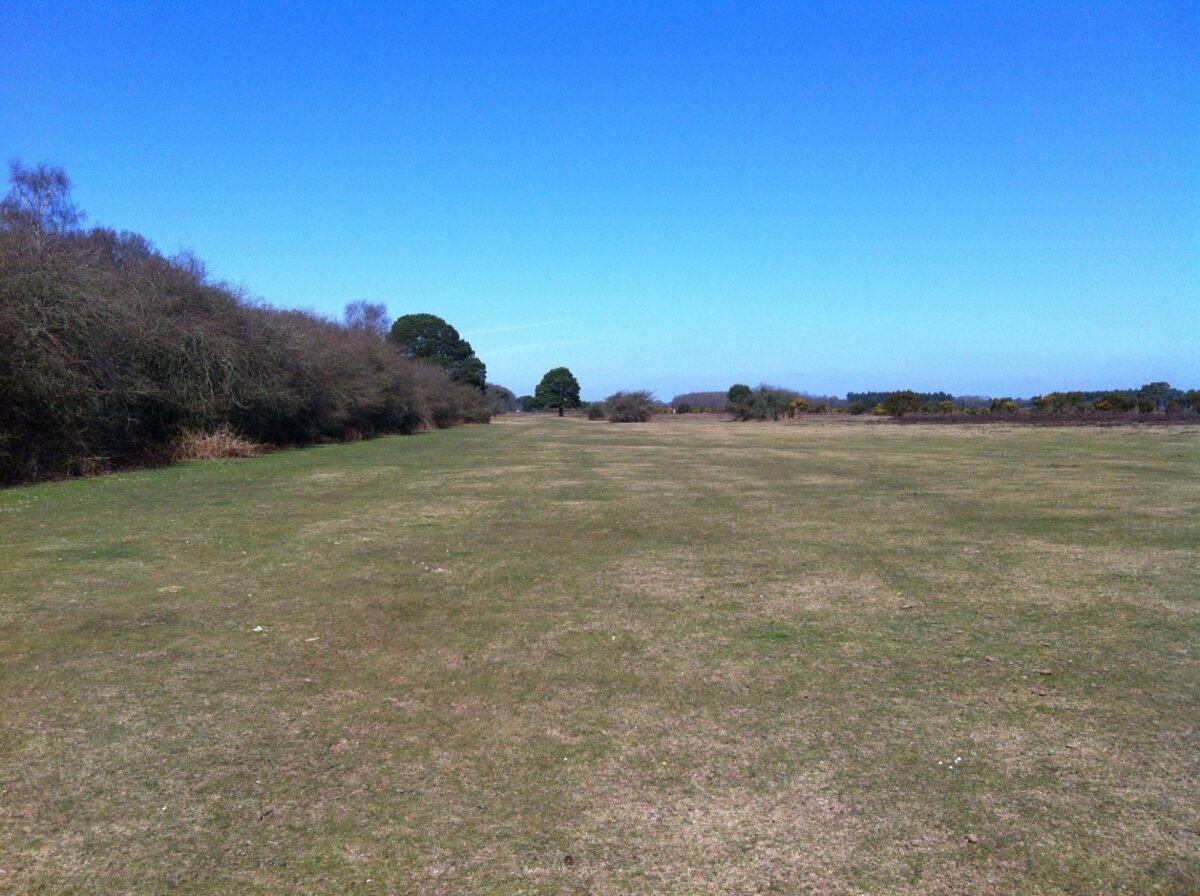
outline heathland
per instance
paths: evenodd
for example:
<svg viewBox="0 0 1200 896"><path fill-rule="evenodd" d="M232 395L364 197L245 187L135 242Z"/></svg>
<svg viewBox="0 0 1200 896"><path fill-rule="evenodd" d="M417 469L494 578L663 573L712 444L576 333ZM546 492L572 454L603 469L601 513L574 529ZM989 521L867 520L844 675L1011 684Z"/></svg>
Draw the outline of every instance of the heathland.
<svg viewBox="0 0 1200 896"><path fill-rule="evenodd" d="M63 893L1179 893L1200 892L1200 615L1200 432L1193 428L906 427L866 420L749 425L691 418L623 427L571 418L504 418L486 425L7 489L0 504L0 893Z"/></svg>

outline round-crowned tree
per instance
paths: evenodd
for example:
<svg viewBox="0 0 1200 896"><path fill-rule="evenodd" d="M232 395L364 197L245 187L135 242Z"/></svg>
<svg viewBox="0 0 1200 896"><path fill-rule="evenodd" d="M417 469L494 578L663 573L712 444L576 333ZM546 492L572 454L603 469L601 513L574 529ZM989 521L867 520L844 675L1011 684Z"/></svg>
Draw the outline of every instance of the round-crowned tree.
<svg viewBox="0 0 1200 896"><path fill-rule="evenodd" d="M558 367L548 371L535 389L535 402L539 408L557 408L559 417L564 416L564 408L580 407L580 387L577 380L567 367Z"/></svg>
<svg viewBox="0 0 1200 896"><path fill-rule="evenodd" d="M461 338L457 330L443 319L433 314L419 313L401 316L394 322L387 338L403 354L407 357L436 364L450 371L452 377L457 381L470 384L482 391L486 390L486 366L475 354L469 342Z"/></svg>

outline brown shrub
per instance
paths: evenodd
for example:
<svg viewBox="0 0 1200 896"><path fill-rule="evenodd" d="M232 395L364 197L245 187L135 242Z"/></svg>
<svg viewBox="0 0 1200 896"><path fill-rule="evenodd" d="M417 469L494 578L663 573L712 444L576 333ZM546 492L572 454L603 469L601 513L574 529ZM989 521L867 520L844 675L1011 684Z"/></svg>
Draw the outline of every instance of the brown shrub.
<svg viewBox="0 0 1200 896"><path fill-rule="evenodd" d="M242 458L258 456L264 447L239 435L225 424L210 432L191 431L184 434L173 443L170 460L206 460L224 458Z"/></svg>

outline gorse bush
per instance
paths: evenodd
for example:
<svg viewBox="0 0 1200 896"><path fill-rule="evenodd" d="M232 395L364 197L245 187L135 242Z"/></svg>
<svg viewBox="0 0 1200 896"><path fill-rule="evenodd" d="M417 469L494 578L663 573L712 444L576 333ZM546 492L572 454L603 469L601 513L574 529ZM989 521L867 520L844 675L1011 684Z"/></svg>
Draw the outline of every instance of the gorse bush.
<svg viewBox="0 0 1200 896"><path fill-rule="evenodd" d="M24 481L162 461L175 456L186 433L215 433L225 426L251 442L280 446L418 430L490 418L488 402L481 390L453 380L445 369L406 359L384 341L377 326L364 326L361 312L345 324L306 312L278 310L251 301L237 291L208 277L201 263L189 254L166 258L141 236L102 229L80 230L65 175L54 169L28 169L12 165L12 191L0 205L0 482Z"/></svg>

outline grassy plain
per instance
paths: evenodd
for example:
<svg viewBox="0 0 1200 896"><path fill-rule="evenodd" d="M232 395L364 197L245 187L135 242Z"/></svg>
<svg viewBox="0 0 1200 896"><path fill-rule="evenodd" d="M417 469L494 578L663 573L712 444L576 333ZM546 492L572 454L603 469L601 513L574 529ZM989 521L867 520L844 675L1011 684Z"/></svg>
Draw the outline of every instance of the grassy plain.
<svg viewBox="0 0 1200 896"><path fill-rule="evenodd" d="M254 460L203 463L0 491L0 892L25 893L1101 894L1200 893L1200 432L1188 430L905 427L864 423L741 424L673 420L627 427L569 419L522 419L408 437L279 453Z"/></svg>

